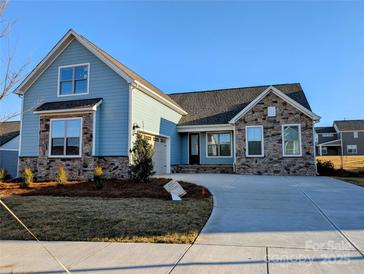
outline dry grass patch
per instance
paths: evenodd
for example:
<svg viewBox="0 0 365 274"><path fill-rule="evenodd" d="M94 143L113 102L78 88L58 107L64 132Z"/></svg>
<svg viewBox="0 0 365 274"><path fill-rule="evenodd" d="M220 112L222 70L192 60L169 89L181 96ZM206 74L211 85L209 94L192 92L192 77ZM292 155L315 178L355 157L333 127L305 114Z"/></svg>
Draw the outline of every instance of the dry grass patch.
<svg viewBox="0 0 365 274"><path fill-rule="evenodd" d="M187 198L180 202L161 199L143 198L118 198L112 199L84 197L65 197L31 196L26 197L16 196L10 196L3 199L6 203L25 224L42 240L98 241L133 242L174 243L192 243L197 236L209 217L212 209L212 197L198 199ZM3 208L0 208L0 239L24 240L32 238Z"/></svg>
<svg viewBox="0 0 365 274"><path fill-rule="evenodd" d="M354 184L361 187L364 187L364 177L333 177L335 178L349 183Z"/></svg>

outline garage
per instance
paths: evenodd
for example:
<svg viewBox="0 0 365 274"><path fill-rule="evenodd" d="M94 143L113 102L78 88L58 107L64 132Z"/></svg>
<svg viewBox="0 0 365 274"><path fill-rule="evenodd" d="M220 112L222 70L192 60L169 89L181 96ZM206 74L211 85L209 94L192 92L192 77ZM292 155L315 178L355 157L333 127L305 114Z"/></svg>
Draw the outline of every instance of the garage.
<svg viewBox="0 0 365 274"><path fill-rule="evenodd" d="M158 135L154 135L147 133L140 133L142 134L144 139L148 140L151 145L152 145L154 152L153 157L153 161L154 171L156 175L159 175L168 173L168 139L165 137Z"/></svg>

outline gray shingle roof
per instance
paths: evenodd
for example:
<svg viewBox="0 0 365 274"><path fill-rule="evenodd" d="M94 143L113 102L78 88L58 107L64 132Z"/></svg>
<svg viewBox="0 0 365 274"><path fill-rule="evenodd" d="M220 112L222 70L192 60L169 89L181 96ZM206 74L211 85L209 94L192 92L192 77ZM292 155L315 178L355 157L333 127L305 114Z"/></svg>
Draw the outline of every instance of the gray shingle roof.
<svg viewBox="0 0 365 274"><path fill-rule="evenodd" d="M340 131L345 131L360 130L364 130L364 120L343 120L339 121L334 121L334 123Z"/></svg>
<svg viewBox="0 0 365 274"><path fill-rule="evenodd" d="M270 85L264 86L247 87L213 90L170 94L168 95L181 106L188 114L179 121L179 125L197 125L220 124L226 124L246 106L258 96L262 92L267 89ZM291 84L286 84L272 85L309 110L311 110L310 106L300 84L298 83Z"/></svg>
<svg viewBox="0 0 365 274"><path fill-rule="evenodd" d="M126 66L116 59L100 48L98 47L89 40L83 36L79 34L78 34L80 38L87 42L90 45L94 48L101 54L115 65L121 69L131 78L141 83L150 89L154 91L159 95L171 103L181 108L181 106L180 106L166 94L150 82L145 79L131 69Z"/></svg>
<svg viewBox="0 0 365 274"><path fill-rule="evenodd" d="M12 121L10 122L0 122L0 147L14 138L19 135L20 131L20 121Z"/></svg>
<svg viewBox="0 0 365 274"><path fill-rule="evenodd" d="M331 127L315 127L316 134L317 133L336 133L336 131L334 127L330 126Z"/></svg>
<svg viewBox="0 0 365 274"><path fill-rule="evenodd" d="M58 110L62 110L66 109L69 110L83 108L88 108L92 107L100 101L103 99L101 98L95 98L91 99L83 99L63 101L49 102L43 104L36 108L35 111L45 111Z"/></svg>

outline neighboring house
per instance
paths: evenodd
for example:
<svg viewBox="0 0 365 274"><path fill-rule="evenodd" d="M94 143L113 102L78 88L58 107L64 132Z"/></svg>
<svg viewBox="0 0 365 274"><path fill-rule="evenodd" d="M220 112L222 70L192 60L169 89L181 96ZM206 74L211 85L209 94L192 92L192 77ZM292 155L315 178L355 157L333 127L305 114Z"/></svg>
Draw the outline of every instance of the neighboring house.
<svg viewBox="0 0 365 274"><path fill-rule="evenodd" d="M364 120L342 120L334 122L332 127L315 127L316 135L316 156L328 156L343 155L347 156L354 155L364 155Z"/></svg>
<svg viewBox="0 0 365 274"><path fill-rule="evenodd" d="M36 173L39 179L53 179L58 167L64 165L71 178L91 178L95 165L100 165L108 178L120 178L128 176L128 165L131 159L130 150L136 132L140 132L153 146L155 151L153 160L156 174L184 171L197 172L235 172L244 174L315 175L314 134L314 125L321 118L312 112L300 84L289 84L185 93L166 95L156 87L97 47L88 40L71 29L15 90L22 98L22 109L32 109L22 114L22 122L20 160L20 170L29 165Z"/></svg>
<svg viewBox="0 0 365 274"><path fill-rule="evenodd" d="M19 146L20 121L12 121L10 122L0 122L0 168L4 168L11 177L17 177L18 158Z"/></svg>

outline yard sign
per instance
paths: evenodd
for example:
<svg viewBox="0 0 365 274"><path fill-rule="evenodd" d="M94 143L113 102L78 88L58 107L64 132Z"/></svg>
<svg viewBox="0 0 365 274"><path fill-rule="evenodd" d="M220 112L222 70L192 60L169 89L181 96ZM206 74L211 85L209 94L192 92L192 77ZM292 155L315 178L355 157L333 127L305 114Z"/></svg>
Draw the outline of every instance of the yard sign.
<svg viewBox="0 0 365 274"><path fill-rule="evenodd" d="M164 185L165 190L169 192L171 195L175 195L179 197L185 196L186 192L178 182L174 180L171 180L170 182Z"/></svg>

